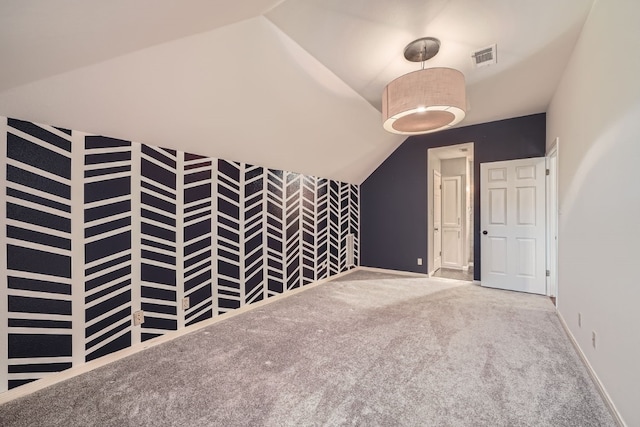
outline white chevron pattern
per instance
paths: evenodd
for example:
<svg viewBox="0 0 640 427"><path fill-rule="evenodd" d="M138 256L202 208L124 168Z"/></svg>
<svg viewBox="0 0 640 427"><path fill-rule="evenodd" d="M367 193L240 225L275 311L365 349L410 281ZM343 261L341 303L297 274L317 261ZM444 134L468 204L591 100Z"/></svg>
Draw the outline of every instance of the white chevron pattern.
<svg viewBox="0 0 640 427"><path fill-rule="evenodd" d="M0 257L0 291L8 297L0 300L0 321L9 326L0 331L0 364L0 388L1 392L202 321L299 288L353 267L347 260L347 242L353 238L353 265L358 263L359 186L232 161L218 159L20 121L0 118L0 188L7 197L0 205L0 239L7 257ZM133 326L132 312L143 309L144 324Z"/></svg>
<svg viewBox="0 0 640 427"><path fill-rule="evenodd" d="M141 307L145 314L145 320L142 326L142 342L161 335L168 331L177 329L177 319L176 236L176 175L177 153L173 151L142 145L141 164L141 208L140 212L141 230Z"/></svg>
<svg viewBox="0 0 640 427"><path fill-rule="evenodd" d="M72 211L71 202L71 136L59 129L10 119L5 119L0 146L2 206L2 243L0 295L0 315L3 326L0 330L0 362L2 369L0 376L0 392L44 377L72 366L72 294L71 257L72 253L71 230Z"/></svg>
<svg viewBox="0 0 640 427"><path fill-rule="evenodd" d="M300 216L301 198L301 177L299 174L286 172L285 203L285 265L286 289L291 290L300 287L301 283L301 261L300 257L301 253L301 220Z"/></svg>
<svg viewBox="0 0 640 427"><path fill-rule="evenodd" d="M244 176L244 190L242 212L243 223L242 227L244 244L242 248L243 252L242 257L244 261L243 269L245 293L244 304L250 304L265 299L265 274L264 270L265 250L264 242L265 228L264 221L265 177L264 168L245 164L243 172Z"/></svg>
<svg viewBox="0 0 640 427"><path fill-rule="evenodd" d="M84 246L85 250L84 279L85 327L85 359L89 361L131 345L131 324L132 244L131 199L130 185L131 181L131 160L132 148L130 142L101 137L87 136L85 140L84 159L84 191L85 195L84 212Z"/></svg>
<svg viewBox="0 0 640 427"><path fill-rule="evenodd" d="M183 184L183 239L180 245L182 258L183 279L181 284L183 291L183 298L189 298L189 307L184 312L184 321L187 326L212 317L217 314L217 298L214 298L212 282L214 262L213 249L215 215L213 192L217 160L183 153L178 153L184 155L182 180Z"/></svg>

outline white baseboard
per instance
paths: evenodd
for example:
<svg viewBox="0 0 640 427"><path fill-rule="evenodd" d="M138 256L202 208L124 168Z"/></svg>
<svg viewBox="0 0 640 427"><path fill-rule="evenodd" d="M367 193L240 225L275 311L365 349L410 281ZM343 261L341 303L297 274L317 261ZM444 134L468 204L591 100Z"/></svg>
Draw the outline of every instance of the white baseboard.
<svg viewBox="0 0 640 427"><path fill-rule="evenodd" d="M618 425L622 427L627 427L627 425L622 418L601 381L592 367L577 341L569 329L561 313L556 309L557 314L561 324L577 353L585 366L597 389Z"/></svg>
<svg viewBox="0 0 640 427"><path fill-rule="evenodd" d="M49 375L45 377L10 390L0 393L0 405L16 399L22 397L103 366L158 345L168 342L174 339L238 315L299 293L353 272L360 268L357 267L321 280L270 298L262 301L247 305L229 312L214 317L176 331L172 331L163 335L133 346L110 354L98 359L58 372Z"/></svg>
<svg viewBox="0 0 640 427"><path fill-rule="evenodd" d="M398 270L386 269L371 267L361 267L356 268L355 270L369 271L374 272L384 273L398 275L402 275L421 278L429 278L435 281L445 282L452 283L460 283L461 281L457 279L451 279L443 277L433 277L434 271L428 274L411 272L404 271ZM480 285L480 281L473 280L473 284Z"/></svg>
<svg viewBox="0 0 640 427"><path fill-rule="evenodd" d="M415 277L415 276L430 277L430 274L411 272L404 271L371 267L360 266L355 269L356 270L368 271L375 272L392 274L412 276ZM353 271L355 270L350 270ZM338 276L333 276L336 277Z"/></svg>

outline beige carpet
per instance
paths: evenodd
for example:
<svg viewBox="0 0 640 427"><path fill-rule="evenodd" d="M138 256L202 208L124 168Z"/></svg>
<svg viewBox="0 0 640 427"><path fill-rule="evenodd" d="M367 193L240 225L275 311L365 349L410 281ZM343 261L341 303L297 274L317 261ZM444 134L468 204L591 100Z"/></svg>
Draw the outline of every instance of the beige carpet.
<svg viewBox="0 0 640 427"><path fill-rule="evenodd" d="M361 271L221 322L171 342L147 350L0 407L0 426L307 426L338 425L379 426L614 426L615 424L560 325L550 300L544 297L483 288L467 283L374 273Z"/></svg>

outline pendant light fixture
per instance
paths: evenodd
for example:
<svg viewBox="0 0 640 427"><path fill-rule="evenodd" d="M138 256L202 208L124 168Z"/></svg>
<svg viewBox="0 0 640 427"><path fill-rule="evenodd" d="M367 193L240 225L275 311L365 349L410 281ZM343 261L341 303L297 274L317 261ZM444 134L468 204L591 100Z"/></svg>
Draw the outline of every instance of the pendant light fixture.
<svg viewBox="0 0 640 427"><path fill-rule="evenodd" d="M465 117L466 101L464 75L458 70L440 67L424 69L425 61L435 56L439 52L440 42L437 38L426 37L415 40L406 46L404 55L407 60L413 62L422 62L422 69L399 77L388 84L383 91L382 102L383 128L389 132L409 135L429 133L449 128L460 122Z"/></svg>

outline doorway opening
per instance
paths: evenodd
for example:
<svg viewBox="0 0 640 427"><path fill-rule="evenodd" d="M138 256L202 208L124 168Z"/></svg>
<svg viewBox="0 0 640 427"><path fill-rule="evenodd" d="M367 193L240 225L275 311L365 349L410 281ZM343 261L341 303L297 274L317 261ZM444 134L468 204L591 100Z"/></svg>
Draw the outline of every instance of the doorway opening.
<svg viewBox="0 0 640 427"><path fill-rule="evenodd" d="M474 237L473 233L474 221L473 207L474 171L474 144L473 142L428 149L428 270L429 276L460 280L473 281Z"/></svg>

